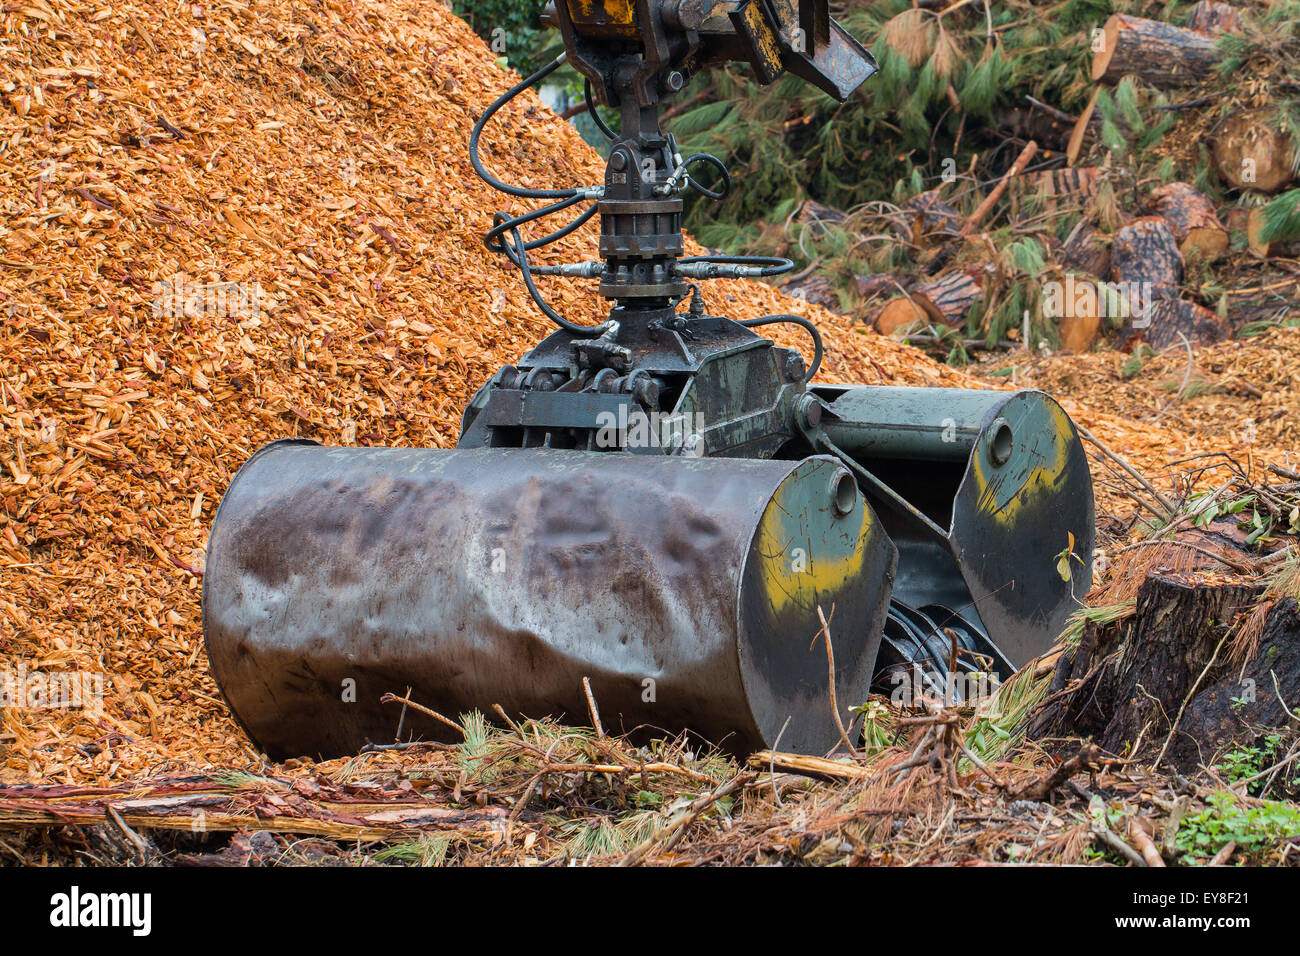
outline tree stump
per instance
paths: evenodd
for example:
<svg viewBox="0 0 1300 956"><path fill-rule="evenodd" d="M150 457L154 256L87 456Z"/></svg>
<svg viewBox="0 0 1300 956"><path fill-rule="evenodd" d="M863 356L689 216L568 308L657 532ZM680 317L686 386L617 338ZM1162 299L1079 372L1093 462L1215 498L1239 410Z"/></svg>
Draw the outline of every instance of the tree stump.
<svg viewBox="0 0 1300 956"><path fill-rule="evenodd" d="M1216 663L1197 690L1198 697L1209 684L1230 672L1227 647L1214 652L1239 615L1249 611L1259 598L1261 588L1245 583L1222 583L1214 577L1192 573L1151 574L1139 588L1134 615L1109 626L1087 625L1073 654L1061 654L1051 688L1061 692L1074 685L1050 711L1037 716L1030 731L1033 736L1079 735L1092 737L1108 752L1121 755L1141 741L1140 753L1149 756L1159 752L1184 701L1211 660Z"/></svg>
<svg viewBox="0 0 1300 956"><path fill-rule="evenodd" d="M1175 182L1155 189L1148 200L1148 210L1163 219L1168 225L1185 260L1215 261L1224 254L1229 246L1228 232L1218 218L1212 201L1187 183Z"/></svg>
<svg viewBox="0 0 1300 956"><path fill-rule="evenodd" d="M1217 668L1207 677L1188 706L1166 754L1176 766L1189 768L1209 761L1239 741L1248 741L1262 730L1286 726L1293 720L1279 700L1279 695L1293 706L1300 700L1300 609L1294 599L1284 598L1268 609L1263 629L1253 652L1247 657L1244 666ZM1221 672L1217 680L1210 679Z"/></svg>
<svg viewBox="0 0 1300 956"><path fill-rule="evenodd" d="M1269 109L1252 109L1232 113L1218 124L1211 134L1212 156L1217 172L1223 181L1237 189L1251 189L1266 193L1275 193L1293 181L1296 147L1289 132L1282 128L1276 113Z"/></svg>
<svg viewBox="0 0 1300 956"><path fill-rule="evenodd" d="M1214 39L1202 33L1157 21L1121 14L1113 14L1104 25L1099 49L1095 49L1092 66L1092 80L1115 83L1125 75L1135 75L1148 84L1162 88L1170 88L1195 84L1206 78L1221 58Z"/></svg>

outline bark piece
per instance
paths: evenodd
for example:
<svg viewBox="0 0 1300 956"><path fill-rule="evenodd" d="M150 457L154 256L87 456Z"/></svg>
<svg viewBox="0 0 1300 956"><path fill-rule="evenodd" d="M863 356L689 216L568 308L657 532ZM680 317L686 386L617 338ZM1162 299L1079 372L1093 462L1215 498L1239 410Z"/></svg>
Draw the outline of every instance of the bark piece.
<svg viewBox="0 0 1300 956"><path fill-rule="evenodd" d="M1163 219L1168 225L1185 259L1199 258L1204 261L1213 261L1222 256L1229 246L1228 232L1216 214L1213 202L1188 183L1174 182L1158 188L1152 192L1147 204L1148 210Z"/></svg>
<svg viewBox="0 0 1300 956"><path fill-rule="evenodd" d="M1230 115L1218 124L1212 134L1212 155L1217 171L1224 182L1238 189L1250 189L1268 193L1276 193L1295 179L1296 147L1289 132L1280 127L1275 112L1268 109L1240 110Z"/></svg>
<svg viewBox="0 0 1300 956"><path fill-rule="evenodd" d="M1135 75L1148 84L1163 88L1170 88L1195 84L1206 78L1220 58L1214 39L1200 32L1125 14L1113 14L1104 25L1100 48L1093 54L1092 79L1113 84L1126 75Z"/></svg>

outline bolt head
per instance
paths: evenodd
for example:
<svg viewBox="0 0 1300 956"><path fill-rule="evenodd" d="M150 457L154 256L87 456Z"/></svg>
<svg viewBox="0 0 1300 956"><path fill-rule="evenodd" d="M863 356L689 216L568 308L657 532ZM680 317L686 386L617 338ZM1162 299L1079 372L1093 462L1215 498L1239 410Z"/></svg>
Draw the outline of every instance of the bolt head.
<svg viewBox="0 0 1300 956"><path fill-rule="evenodd" d="M798 382L802 380L806 374L806 367L802 356L795 352L791 351L785 357L783 370L786 380L792 382Z"/></svg>

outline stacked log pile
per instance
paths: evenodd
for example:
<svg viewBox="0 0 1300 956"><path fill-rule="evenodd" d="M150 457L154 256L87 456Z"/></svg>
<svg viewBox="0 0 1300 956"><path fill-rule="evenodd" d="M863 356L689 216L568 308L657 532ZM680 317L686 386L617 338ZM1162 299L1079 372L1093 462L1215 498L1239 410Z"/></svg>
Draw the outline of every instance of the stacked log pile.
<svg viewBox="0 0 1300 956"><path fill-rule="evenodd" d="M1120 11L1095 28L1085 80L1094 86L1085 106L1068 124L1069 114L1031 97L998 127L1022 145L1018 157L994 175L947 176L943 184L914 196L859 229L866 243L885 226L905 248L912 267L891 266L889 283L858 275L858 314L880 333L942 344L974 336L990 347L1008 341L1069 351L1115 348L1205 346L1222 340L1261 320L1249 300L1222 293L1236 285L1264 288L1290 305L1270 311L1271 321L1300 317L1300 214L1266 214L1264 204L1291 196L1300 162L1289 104L1300 85L1294 66L1300 50L1285 30L1273 37L1259 5L1202 0L1189 7L1172 7L1174 23ZM1039 244L1041 257L1012 255L1010 247L1028 239ZM1094 286L1088 295L1068 295L1087 282ZM1059 308L1059 287L1067 288L1067 308Z"/></svg>

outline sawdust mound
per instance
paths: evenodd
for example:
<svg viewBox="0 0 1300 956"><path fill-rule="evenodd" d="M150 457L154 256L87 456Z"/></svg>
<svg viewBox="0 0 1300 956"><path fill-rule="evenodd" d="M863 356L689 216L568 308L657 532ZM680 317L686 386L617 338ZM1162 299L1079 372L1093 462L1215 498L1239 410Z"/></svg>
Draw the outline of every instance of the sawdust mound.
<svg viewBox="0 0 1300 956"><path fill-rule="evenodd" d="M472 390L548 332L514 275L479 242L502 198L477 182L464 155L470 129L481 109L513 82L473 33L440 5L423 2L297 4L281 0L187 5L34 1L0 7L0 501L0 667L105 675L103 711L0 710L0 777L98 781L178 766L255 760L207 673L198 614L207 525L233 472L263 442L296 434L332 444L450 445ZM955 385L967 380L901 346L848 329L846 322L788 302L763 285L724 282L710 286L709 306L742 317L795 309L815 316L827 331L831 379ZM529 96L500 118L487 153L494 170L509 179L538 187L597 182L601 161L566 124ZM559 308L578 321L598 321L602 306L588 283L547 286ZM588 230L555 251L558 258L590 257L595 236Z"/></svg>

